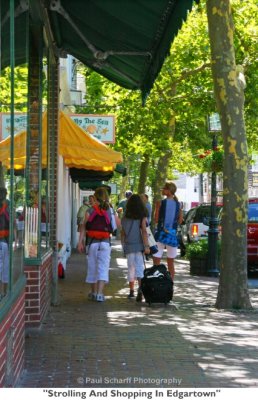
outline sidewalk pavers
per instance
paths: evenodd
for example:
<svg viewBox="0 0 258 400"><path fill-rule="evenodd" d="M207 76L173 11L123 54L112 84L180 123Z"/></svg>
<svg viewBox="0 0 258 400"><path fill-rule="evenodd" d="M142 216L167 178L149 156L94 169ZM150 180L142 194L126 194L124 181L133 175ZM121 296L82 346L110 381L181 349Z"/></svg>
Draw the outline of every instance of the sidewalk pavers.
<svg viewBox="0 0 258 400"><path fill-rule="evenodd" d="M212 387L258 387L258 289L250 289L251 298L255 309L249 312L236 312L216 310L213 306L217 295L218 279L205 277L193 277L189 275L189 264L180 259L176 261L176 275L173 302L167 306L154 304L150 306L145 303L138 304L132 299L127 299L128 290L126 261L123 257L119 243L115 241L113 245L109 284L106 288L106 300L103 304L86 299L89 289L85 281L85 256L74 252L67 264L66 278L59 281L59 306L52 307L46 319L39 330L28 331L26 339L26 371L18 387L80 387L125 387L159 387L205 388Z"/></svg>

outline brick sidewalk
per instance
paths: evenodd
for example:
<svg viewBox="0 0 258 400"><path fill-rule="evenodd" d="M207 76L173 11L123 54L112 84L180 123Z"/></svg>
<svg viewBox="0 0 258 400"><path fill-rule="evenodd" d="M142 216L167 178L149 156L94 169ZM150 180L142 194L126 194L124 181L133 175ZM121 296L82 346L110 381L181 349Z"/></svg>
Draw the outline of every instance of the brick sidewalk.
<svg viewBox="0 0 258 400"><path fill-rule="evenodd" d="M121 248L117 241L113 243L110 283L106 288L106 302L102 303L92 302L87 299L88 287L85 283L85 262L84 255L74 253L68 262L65 280L59 280L59 291L60 305L52 307L40 330L28 331L26 339L26 371L18 386L22 388L59 387L68 388L79 387L130 387L134 388L149 387L181 387L185 388L222 387L258 387L258 289L250 289L251 298L256 310L249 312L218 311L213 306L216 297L218 282L216 278L193 277L189 275L189 264L179 259L176 263L176 277L173 303L167 306L140 304L127 299L128 289L126 279L126 262L121 253Z"/></svg>

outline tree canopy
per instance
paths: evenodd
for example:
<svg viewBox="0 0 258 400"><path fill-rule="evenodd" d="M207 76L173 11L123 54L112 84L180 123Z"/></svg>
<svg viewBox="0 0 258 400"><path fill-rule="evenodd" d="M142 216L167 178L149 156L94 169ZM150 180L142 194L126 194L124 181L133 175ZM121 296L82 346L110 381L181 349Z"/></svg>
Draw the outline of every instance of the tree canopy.
<svg viewBox="0 0 258 400"><path fill-rule="evenodd" d="M156 160L169 150L173 153L169 161L169 171L177 170L181 172L196 173L202 171L202 162L197 155L211 148L211 139L207 130L207 114L216 111L216 104L214 96L210 57L210 49L205 1L201 1L190 14L174 41L171 51L164 64L160 74L147 100L145 107L141 107L141 98L140 93L126 90L108 81L94 72L85 69L86 82L87 86L86 108L79 111L90 112L107 112L115 114L117 123L116 149L123 152L125 158L131 162L144 160L146 154L151 154L153 160ZM254 0L248 3L236 0L232 2L235 27L235 46L237 63L243 67L247 82L245 115L247 138L250 152L258 150L258 127L254 122L257 118L257 82L256 78L257 64L256 56L257 52L257 35L256 18L257 12ZM148 180L151 180L157 164L152 162L149 166ZM222 137L218 140L222 144Z"/></svg>

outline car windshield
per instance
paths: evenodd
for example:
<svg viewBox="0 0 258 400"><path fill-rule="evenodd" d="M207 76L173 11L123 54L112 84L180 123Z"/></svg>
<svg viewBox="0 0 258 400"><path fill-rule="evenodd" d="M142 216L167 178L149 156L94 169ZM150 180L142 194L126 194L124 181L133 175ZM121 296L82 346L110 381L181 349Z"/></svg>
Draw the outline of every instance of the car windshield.
<svg viewBox="0 0 258 400"><path fill-rule="evenodd" d="M251 203L250 205L249 203L248 214L248 222L257 223L258 223L258 203Z"/></svg>
<svg viewBox="0 0 258 400"><path fill-rule="evenodd" d="M202 223L204 218L210 217L211 211L211 207L210 205L208 206L200 206L197 211L194 218L194 222L197 223L199 222ZM218 214L221 208L220 206L216 206L216 216L218 216Z"/></svg>

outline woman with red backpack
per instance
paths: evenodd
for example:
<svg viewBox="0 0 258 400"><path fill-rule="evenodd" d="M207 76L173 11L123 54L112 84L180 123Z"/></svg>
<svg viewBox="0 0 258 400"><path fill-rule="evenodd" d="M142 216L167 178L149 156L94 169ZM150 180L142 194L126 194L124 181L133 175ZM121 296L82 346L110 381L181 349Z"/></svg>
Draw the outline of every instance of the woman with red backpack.
<svg viewBox="0 0 258 400"><path fill-rule="evenodd" d="M86 211L83 225L80 234L78 246L78 251L82 253L86 249L87 265L88 263L86 282L90 284L91 290L87 297L91 300L95 300L102 303L105 299L103 292L105 284L109 282L109 271L111 251L111 235L113 230L111 221L112 219L112 208L110 207L107 189L99 187L94 193L95 203Z"/></svg>
<svg viewBox="0 0 258 400"><path fill-rule="evenodd" d="M9 201L6 199L7 191L4 187L0 187L0 300L7 294L7 290L9 278L9 231L10 227L9 206Z"/></svg>

